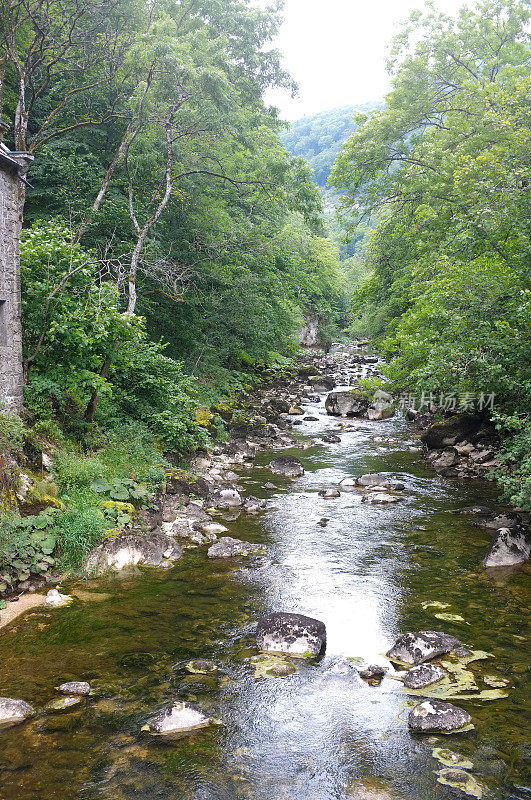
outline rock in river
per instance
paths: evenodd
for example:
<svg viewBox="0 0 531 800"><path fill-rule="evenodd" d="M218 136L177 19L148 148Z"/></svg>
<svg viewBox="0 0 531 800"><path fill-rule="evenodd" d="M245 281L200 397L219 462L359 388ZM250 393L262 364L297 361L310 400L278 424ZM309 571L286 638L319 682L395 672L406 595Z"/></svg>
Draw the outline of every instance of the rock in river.
<svg viewBox="0 0 531 800"><path fill-rule="evenodd" d="M432 684L441 680L447 674L442 668L432 664L421 664L408 671L404 678L404 684L407 688L418 689Z"/></svg>
<svg viewBox="0 0 531 800"><path fill-rule="evenodd" d="M262 552L264 549L263 545L248 542L230 537L222 537L208 549L207 554L209 558L225 558L237 556L244 556L256 553Z"/></svg>
<svg viewBox="0 0 531 800"><path fill-rule="evenodd" d="M432 699L428 699L415 706L410 712L408 716L408 725L410 729L415 731L438 732L447 732L458 731L471 723L471 716L463 709L450 703Z"/></svg>
<svg viewBox="0 0 531 800"><path fill-rule="evenodd" d="M62 684L57 687L58 691L64 694L69 695L77 695L82 696L90 694L90 683L83 681L71 681Z"/></svg>
<svg viewBox="0 0 531 800"><path fill-rule="evenodd" d="M386 668L376 664L372 664L358 671L361 678L373 685L379 685L386 673Z"/></svg>
<svg viewBox="0 0 531 800"><path fill-rule="evenodd" d="M390 660L413 665L417 665L449 652L460 645L459 641L454 637L443 632L429 631L421 631L417 632L408 632L399 636L392 648L386 654Z"/></svg>
<svg viewBox="0 0 531 800"><path fill-rule="evenodd" d="M336 489L331 488L329 489L324 489L319 491L318 494L325 499L332 499L339 498L342 494Z"/></svg>
<svg viewBox="0 0 531 800"><path fill-rule="evenodd" d="M209 497L207 503L208 507L211 508L223 510L241 506L243 503L243 499L239 491L233 487L226 487L212 493Z"/></svg>
<svg viewBox="0 0 531 800"><path fill-rule="evenodd" d="M113 539L108 539L96 547L88 554L85 565L88 572L95 571L120 570L128 566L142 564L159 567L166 558L172 561L178 560L182 555L182 548L174 542L172 538L161 532L154 531L148 534L122 533Z"/></svg>
<svg viewBox="0 0 531 800"><path fill-rule="evenodd" d="M261 618L257 626L256 641L259 649L264 651L284 653L299 657L307 655L316 657L326 646L326 629L324 623L304 615L294 613L274 612Z"/></svg>
<svg viewBox="0 0 531 800"><path fill-rule="evenodd" d="M153 734L164 735L178 734L206 727L212 724L212 719L205 714L195 705L185 702L175 702L168 706L155 718L142 728L142 730L147 730Z"/></svg>
<svg viewBox="0 0 531 800"><path fill-rule="evenodd" d="M0 697L0 726L7 726L17 724L34 715L35 711L28 703L22 700L3 697Z"/></svg>
<svg viewBox="0 0 531 800"><path fill-rule="evenodd" d="M268 467L273 473L282 475L289 478L294 478L302 476L304 473L304 468L300 461L290 456L279 456L271 461L268 466Z"/></svg>
<svg viewBox="0 0 531 800"><path fill-rule="evenodd" d="M357 485L365 487L380 486L389 486L389 478L382 473L368 473L362 475L358 477L356 481Z"/></svg>
<svg viewBox="0 0 531 800"><path fill-rule="evenodd" d="M483 561L483 565L488 568L503 567L509 567L524 563L529 559L531 549L529 541L524 528L521 527L517 528L500 528L496 533L486 556Z"/></svg>
<svg viewBox="0 0 531 800"><path fill-rule="evenodd" d="M327 397L325 403L325 407L328 414L334 416L349 417L360 416L368 409L369 401L357 390L350 390L348 391L338 391L330 393Z"/></svg>

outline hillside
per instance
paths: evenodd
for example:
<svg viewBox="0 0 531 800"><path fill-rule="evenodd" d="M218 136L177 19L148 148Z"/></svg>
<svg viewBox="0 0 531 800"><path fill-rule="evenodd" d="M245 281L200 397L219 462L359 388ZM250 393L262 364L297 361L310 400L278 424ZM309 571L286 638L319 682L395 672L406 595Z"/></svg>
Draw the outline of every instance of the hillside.
<svg viewBox="0 0 531 800"><path fill-rule="evenodd" d="M320 188L324 188L333 164L342 144L355 129L353 115L356 110L364 112L368 112L384 106L381 101L377 101L320 112L300 119L291 124L290 129L281 135L281 139L288 150L292 155L304 157L309 163L313 171L315 181Z"/></svg>

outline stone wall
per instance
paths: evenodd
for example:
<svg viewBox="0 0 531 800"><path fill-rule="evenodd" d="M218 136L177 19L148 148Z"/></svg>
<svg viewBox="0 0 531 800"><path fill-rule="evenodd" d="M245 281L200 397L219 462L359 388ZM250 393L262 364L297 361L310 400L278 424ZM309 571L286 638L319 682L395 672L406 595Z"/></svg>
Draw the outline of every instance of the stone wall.
<svg viewBox="0 0 531 800"><path fill-rule="evenodd" d="M19 260L19 239L24 198L24 185L15 172L0 163L0 411L21 411L23 403L22 339L21 324L20 271ZM25 165L21 158L21 164Z"/></svg>

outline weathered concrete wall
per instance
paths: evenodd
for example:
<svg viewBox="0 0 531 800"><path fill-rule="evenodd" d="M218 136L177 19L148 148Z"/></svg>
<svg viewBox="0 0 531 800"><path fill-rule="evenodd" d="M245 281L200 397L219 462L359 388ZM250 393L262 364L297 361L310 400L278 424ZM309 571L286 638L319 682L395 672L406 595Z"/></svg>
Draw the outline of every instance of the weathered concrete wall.
<svg viewBox="0 0 531 800"><path fill-rule="evenodd" d="M21 310L19 256L19 240L24 199L24 185L13 171L0 165L0 411L21 411L23 403L23 393Z"/></svg>

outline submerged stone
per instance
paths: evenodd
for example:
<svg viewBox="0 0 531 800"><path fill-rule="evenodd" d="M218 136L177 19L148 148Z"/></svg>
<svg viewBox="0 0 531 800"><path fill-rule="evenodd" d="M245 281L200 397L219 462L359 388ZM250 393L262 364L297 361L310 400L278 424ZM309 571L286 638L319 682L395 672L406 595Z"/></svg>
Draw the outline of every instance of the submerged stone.
<svg viewBox="0 0 531 800"><path fill-rule="evenodd" d="M474 765L472 761L471 761L461 754L446 748L434 748L432 751L432 756L446 766L450 767L454 767L462 769L472 769Z"/></svg>
<svg viewBox="0 0 531 800"><path fill-rule="evenodd" d="M46 705L46 709L50 711L61 711L70 709L72 707L79 705L82 701L82 697L78 695L74 696L68 696L56 699L52 701Z"/></svg>
<svg viewBox="0 0 531 800"><path fill-rule="evenodd" d="M468 726L471 722L471 717L465 710L448 702L432 699L427 699L414 707L410 712L408 718L408 725L410 729L414 731L427 732L437 731L442 732L449 732L458 731Z"/></svg>
<svg viewBox="0 0 531 800"><path fill-rule="evenodd" d="M455 637L442 632L432 631L420 631L418 632L408 632L399 636L392 648L386 654L389 660L410 664L415 666L439 656L450 652L461 644Z"/></svg>
<svg viewBox="0 0 531 800"><path fill-rule="evenodd" d="M256 636L257 645L262 651L284 653L300 657L309 657L319 655L326 645L326 629L324 624L320 621L304 615L293 613L275 612L262 617L258 624Z"/></svg>
<svg viewBox="0 0 531 800"><path fill-rule="evenodd" d="M276 677L284 677L292 674L297 671L295 664L280 655L261 654L250 659L255 669L254 678Z"/></svg>
<svg viewBox="0 0 531 800"><path fill-rule="evenodd" d="M265 550L264 546L237 539L230 537L223 537L208 549L207 554L209 558L225 558L239 556L245 556L262 552Z"/></svg>
<svg viewBox="0 0 531 800"><path fill-rule="evenodd" d="M268 467L273 473L281 475L285 477L292 478L301 477L304 473L304 468L300 461L290 456L279 456L271 461L268 466Z"/></svg>
<svg viewBox="0 0 531 800"><path fill-rule="evenodd" d="M484 791L483 787L476 779L473 775L462 770L453 768L445 768L438 771L438 775L437 782L441 784L453 787L458 789L465 794L471 797L477 798L481 800Z"/></svg>
<svg viewBox="0 0 531 800"><path fill-rule="evenodd" d="M189 673L194 674L200 674L204 675L213 674L219 671L218 666L213 662L207 660L201 659L197 659L191 661L186 664L186 668Z"/></svg>
<svg viewBox="0 0 531 800"><path fill-rule="evenodd" d="M190 703L177 701L167 706L159 715L144 726L141 730L148 730L150 733L158 735L167 735L183 733L203 728L212 724L213 720L209 717L198 707Z"/></svg>

